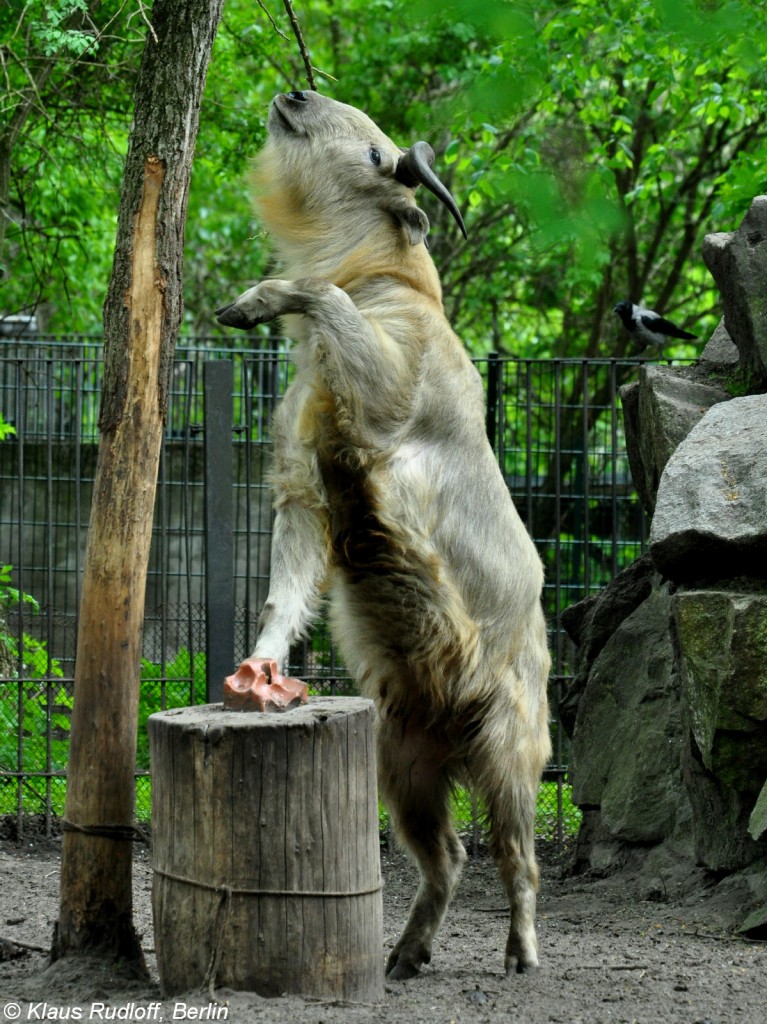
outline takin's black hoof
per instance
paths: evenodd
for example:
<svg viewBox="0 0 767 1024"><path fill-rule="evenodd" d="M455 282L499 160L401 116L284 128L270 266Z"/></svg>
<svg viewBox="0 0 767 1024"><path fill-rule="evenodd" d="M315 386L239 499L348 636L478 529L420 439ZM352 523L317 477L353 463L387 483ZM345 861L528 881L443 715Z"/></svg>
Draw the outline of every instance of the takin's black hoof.
<svg viewBox="0 0 767 1024"><path fill-rule="evenodd" d="M425 950L415 957L404 956L402 952L395 949L389 956L386 967L386 980L404 981L417 976L420 972L421 965L430 963L431 953Z"/></svg>
<svg viewBox="0 0 767 1024"><path fill-rule="evenodd" d="M506 977L509 978L516 974L527 975L534 975L539 969L539 965L536 963L530 963L523 961L516 961L516 963L512 963L506 966Z"/></svg>
<svg viewBox="0 0 767 1024"><path fill-rule="evenodd" d="M390 967L387 964L386 977L387 980L400 981L408 980L417 976L420 972L420 968L416 965L405 960L400 960Z"/></svg>

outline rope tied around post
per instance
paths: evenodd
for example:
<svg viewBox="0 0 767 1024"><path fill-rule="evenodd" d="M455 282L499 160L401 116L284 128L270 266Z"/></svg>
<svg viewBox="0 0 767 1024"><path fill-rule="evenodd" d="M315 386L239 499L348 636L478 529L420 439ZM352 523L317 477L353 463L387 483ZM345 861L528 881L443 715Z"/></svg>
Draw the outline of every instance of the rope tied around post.
<svg viewBox="0 0 767 1024"><path fill-rule="evenodd" d="M198 888L231 896L262 896L316 898L354 898L374 894L382 890L383 885L380 879L377 884L364 889L351 891L283 889L259 889L237 888L222 884L208 883L179 874L163 870L155 867L153 871L156 875Z"/></svg>
<svg viewBox="0 0 767 1024"><path fill-rule="evenodd" d="M128 841L149 844L149 835L137 825L118 825L114 824L84 825L72 822L65 818L61 818L62 831L77 833L111 839L117 841Z"/></svg>

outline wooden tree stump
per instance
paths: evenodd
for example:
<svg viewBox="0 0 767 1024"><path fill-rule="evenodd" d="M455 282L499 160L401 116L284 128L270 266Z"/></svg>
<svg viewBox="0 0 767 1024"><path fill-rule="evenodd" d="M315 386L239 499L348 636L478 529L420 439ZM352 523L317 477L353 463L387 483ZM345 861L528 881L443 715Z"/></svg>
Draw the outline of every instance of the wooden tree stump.
<svg viewBox="0 0 767 1024"><path fill-rule="evenodd" d="M149 734L152 763L153 893L155 944L162 987L168 995L204 986L253 991L269 997L288 993L345 1001L376 1002L383 998L383 940L373 703L362 698L312 698L308 704L279 714L228 711L219 704L170 710L149 717Z"/></svg>

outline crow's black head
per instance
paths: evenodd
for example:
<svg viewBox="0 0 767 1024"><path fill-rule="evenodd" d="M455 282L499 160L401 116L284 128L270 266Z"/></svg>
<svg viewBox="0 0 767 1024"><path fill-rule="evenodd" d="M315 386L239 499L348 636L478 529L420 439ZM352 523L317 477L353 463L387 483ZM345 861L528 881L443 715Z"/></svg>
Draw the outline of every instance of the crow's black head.
<svg viewBox="0 0 767 1024"><path fill-rule="evenodd" d="M616 304L613 310L620 318L627 329L631 331L634 327L633 315L633 306L631 301L623 300Z"/></svg>

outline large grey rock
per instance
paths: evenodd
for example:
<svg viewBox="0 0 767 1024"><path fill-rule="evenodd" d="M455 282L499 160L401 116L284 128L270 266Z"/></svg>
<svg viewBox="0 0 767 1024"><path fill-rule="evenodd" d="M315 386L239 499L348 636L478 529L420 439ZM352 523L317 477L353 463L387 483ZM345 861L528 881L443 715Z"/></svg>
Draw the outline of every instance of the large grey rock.
<svg viewBox="0 0 767 1024"><path fill-rule="evenodd" d="M624 411L624 421L629 462L636 489L645 508L651 515L654 509L660 478L669 458L709 408L731 398L723 386L709 379L702 380L687 370L656 366L640 367L638 384L626 386L620 390Z"/></svg>
<svg viewBox="0 0 767 1024"><path fill-rule="evenodd" d="M754 842L746 831L748 807L743 795L725 784L702 764L699 750L691 734L688 734L681 761L684 782L692 810L692 839L696 863L712 871L724 873L741 869L759 859Z"/></svg>
<svg viewBox="0 0 767 1024"><path fill-rule="evenodd" d="M703 365L709 364L713 367L732 370L739 364L740 354L727 331L722 317L709 341L701 353L700 360Z"/></svg>
<svg viewBox="0 0 767 1024"><path fill-rule="evenodd" d="M762 578L767 577L767 395L755 395L731 400L710 409L668 460L659 485L650 537L650 549L657 568L665 576L676 581L716 580L745 574Z"/></svg>
<svg viewBox="0 0 767 1024"><path fill-rule="evenodd" d="M731 786L756 797L767 773L767 593L718 590L679 590L674 599L676 630L681 660L681 680L690 718L691 729L705 767Z"/></svg>
<svg viewBox="0 0 767 1024"><path fill-rule="evenodd" d="M767 381L767 196L759 196L754 199L739 228L736 232L709 234L705 237L702 249L703 258L721 293L726 329L739 351L744 368L757 380Z"/></svg>
<svg viewBox="0 0 767 1024"><path fill-rule="evenodd" d="M694 811L693 820L697 860L714 871L735 870L767 855L767 843L757 843L749 833L749 819L767 771L767 593L720 590L679 590L672 600L679 657L679 674L691 732L691 743L684 763L686 784Z"/></svg>
<svg viewBox="0 0 767 1024"><path fill-rule="evenodd" d="M654 582L660 585L660 578L656 572L650 555L646 553L618 574L603 590L565 609L561 616L561 624L575 645L573 679L559 707L560 719L569 737L573 734L578 705L585 689L593 663L621 623L650 595Z"/></svg>
<svg viewBox="0 0 767 1024"><path fill-rule="evenodd" d="M641 452L640 441L639 401L640 387L638 381L633 381L619 388L623 419L625 440L630 470L633 482L643 508L650 516L654 507L655 494L646 485L646 475Z"/></svg>
<svg viewBox="0 0 767 1024"><path fill-rule="evenodd" d="M757 840L767 832L767 782L765 782L749 818L749 832L753 839Z"/></svg>
<svg viewBox="0 0 767 1024"><path fill-rule="evenodd" d="M627 843L658 843L675 834L689 821L690 806L682 780L681 753L686 732L674 664L674 655L669 629L671 601L667 585L653 590L647 599L620 623L594 661L577 712L571 748L571 772L574 802L581 807L600 810L599 821L602 834Z"/></svg>

